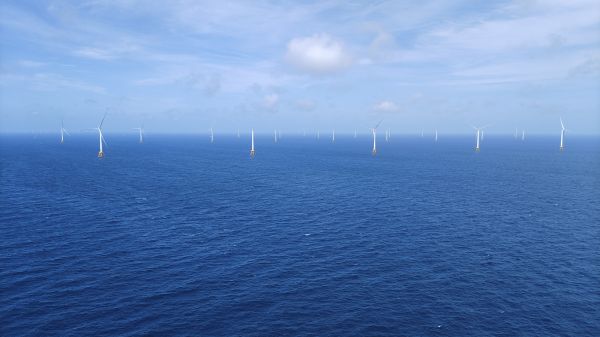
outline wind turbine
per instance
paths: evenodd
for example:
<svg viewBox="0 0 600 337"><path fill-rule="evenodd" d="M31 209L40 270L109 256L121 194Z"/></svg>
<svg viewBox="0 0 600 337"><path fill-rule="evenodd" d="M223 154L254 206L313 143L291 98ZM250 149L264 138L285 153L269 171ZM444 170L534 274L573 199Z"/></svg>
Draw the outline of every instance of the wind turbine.
<svg viewBox="0 0 600 337"><path fill-rule="evenodd" d="M385 141L388 142L389 140L389 130L390 129L386 130L385 137Z"/></svg>
<svg viewBox="0 0 600 337"><path fill-rule="evenodd" d="M332 143L336 142L335 141L335 129L333 129L332 134Z"/></svg>
<svg viewBox="0 0 600 337"><path fill-rule="evenodd" d="M213 143L214 143L214 132L212 126L210 129L210 142Z"/></svg>
<svg viewBox="0 0 600 337"><path fill-rule="evenodd" d="M274 133L274 142L277 143L278 139L277 131L275 128Z"/></svg>
<svg viewBox="0 0 600 337"><path fill-rule="evenodd" d="M438 140L438 131L439 130L435 129L435 142L439 141Z"/></svg>
<svg viewBox="0 0 600 337"><path fill-rule="evenodd" d="M254 131L252 127L251 134L251 147L250 154L251 158L254 158L255 154L254 141Z"/></svg>
<svg viewBox="0 0 600 337"><path fill-rule="evenodd" d="M357 138L357 131L355 128L354 134L354 138Z"/></svg>
<svg viewBox="0 0 600 337"><path fill-rule="evenodd" d="M472 126L476 131L476 137L477 135L476 142L476 146L475 151L480 151L480 139L482 132L483 129L489 126L490 125L485 125L487 126L479 127L480 128Z"/></svg>
<svg viewBox="0 0 600 337"><path fill-rule="evenodd" d="M561 117L560 119L561 127L560 147L560 150L563 151L564 149L564 137L565 133L567 130L564 125L564 124Z"/></svg>
<svg viewBox="0 0 600 337"><path fill-rule="evenodd" d="M321 131L317 130L317 140L321 139L320 138L320 132Z"/></svg>
<svg viewBox="0 0 600 337"><path fill-rule="evenodd" d="M139 132L139 143L142 144L143 142L143 126L139 128L133 128L133 130L138 130Z"/></svg>
<svg viewBox="0 0 600 337"><path fill-rule="evenodd" d="M70 136L70 135L64 127L64 124L62 119L61 122L61 130L60 128L61 134L61 138L60 142L61 144L64 143L64 135L65 133Z"/></svg>
<svg viewBox="0 0 600 337"><path fill-rule="evenodd" d="M522 130L522 139L520 140L524 141L525 139L525 130Z"/></svg>
<svg viewBox="0 0 600 337"><path fill-rule="evenodd" d="M101 121L101 122L97 128L96 129L99 133L99 147L98 158L103 158L104 156L103 148L103 144L106 145L106 142L103 136L102 130L102 126L106 116L106 112L104 116Z"/></svg>
<svg viewBox="0 0 600 337"><path fill-rule="evenodd" d="M375 156L377 152L376 143L376 133L377 129L381 123L382 121L381 119L378 124L377 122L377 125L371 129L373 137L373 144L372 155Z"/></svg>

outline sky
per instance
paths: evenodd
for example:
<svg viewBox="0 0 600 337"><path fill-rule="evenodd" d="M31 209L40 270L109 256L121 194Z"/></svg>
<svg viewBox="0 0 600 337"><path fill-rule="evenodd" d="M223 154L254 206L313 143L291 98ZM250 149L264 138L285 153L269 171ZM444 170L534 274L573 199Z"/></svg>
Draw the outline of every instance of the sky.
<svg viewBox="0 0 600 337"><path fill-rule="evenodd" d="M132 132L132 128L143 125L147 132L185 133L230 132L249 130L295 132L334 129L338 132L366 132L379 121L395 133L417 133L438 129L440 133L471 133L471 126L490 125L487 132L513 134L516 127L530 134L554 134L560 132L560 116L572 134L600 134L600 3L596 0L499 1L353 1L335 0L313 1L139 1L135 0L31 1L2 1L0 5L0 132L58 132L62 119L67 130L76 131L96 126L107 112L104 130L110 132Z"/></svg>

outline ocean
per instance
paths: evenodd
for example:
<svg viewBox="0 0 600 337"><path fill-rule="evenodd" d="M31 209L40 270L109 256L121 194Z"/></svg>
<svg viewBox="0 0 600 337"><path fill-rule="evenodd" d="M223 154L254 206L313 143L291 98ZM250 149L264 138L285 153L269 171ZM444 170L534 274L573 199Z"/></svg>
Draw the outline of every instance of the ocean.
<svg viewBox="0 0 600 337"><path fill-rule="evenodd" d="M372 157L370 136L338 135L334 144L328 136L285 136L275 145L270 135L257 135L255 159L250 159L248 134L241 137L216 135L214 145L205 136L148 134L144 144L138 144L136 135L106 135L105 159L98 159L96 134L69 136L61 146L57 135L0 135L0 336L596 336L600 335L600 138L567 136L565 152L558 151L558 137L529 136L524 142L508 136L486 135L480 153L473 152L474 136L441 136L436 144L431 137L392 136L389 143L378 137L378 155Z"/></svg>

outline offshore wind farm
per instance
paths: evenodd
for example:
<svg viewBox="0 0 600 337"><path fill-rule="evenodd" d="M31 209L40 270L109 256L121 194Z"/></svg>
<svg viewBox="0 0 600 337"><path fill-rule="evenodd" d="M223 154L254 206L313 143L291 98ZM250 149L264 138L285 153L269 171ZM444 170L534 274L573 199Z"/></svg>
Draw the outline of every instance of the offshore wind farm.
<svg viewBox="0 0 600 337"><path fill-rule="evenodd" d="M598 241L600 237L600 35L600 4L592 0L548 1L495 0L482 2L444 1L229 1L225 2L112 0L0 1L0 336L597 336L600 329Z"/></svg>

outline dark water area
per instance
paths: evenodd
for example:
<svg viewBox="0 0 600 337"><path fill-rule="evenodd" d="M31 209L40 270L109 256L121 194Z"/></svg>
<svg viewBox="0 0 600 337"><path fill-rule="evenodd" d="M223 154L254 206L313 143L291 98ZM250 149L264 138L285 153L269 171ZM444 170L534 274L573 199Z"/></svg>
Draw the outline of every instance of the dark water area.
<svg viewBox="0 0 600 337"><path fill-rule="evenodd" d="M213 145L203 136L147 136L145 144L138 144L135 136L107 135L106 158L97 159L97 139L93 134L70 136L62 146L56 136L0 135L0 336L518 336L600 336L600 139L596 137L566 137L567 150L559 152L558 137L530 137L523 142L510 137L486 136L480 152L473 152L474 137L440 137L439 141L417 137L393 137L389 143L379 137L379 155L372 157L370 137L338 136L334 145L328 137L284 137L276 145L270 136L257 136L255 159L249 159L249 137L217 136Z"/></svg>

